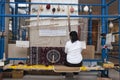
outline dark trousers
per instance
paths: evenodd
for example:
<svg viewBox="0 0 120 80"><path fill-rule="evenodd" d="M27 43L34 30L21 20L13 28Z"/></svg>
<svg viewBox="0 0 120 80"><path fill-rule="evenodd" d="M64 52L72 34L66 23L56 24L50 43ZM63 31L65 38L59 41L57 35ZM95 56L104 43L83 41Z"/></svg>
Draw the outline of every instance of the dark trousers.
<svg viewBox="0 0 120 80"><path fill-rule="evenodd" d="M68 62L67 63L67 59L64 64L65 66L72 67L81 67L82 65L82 60L81 63L77 64L72 64ZM73 72L74 75L78 75L80 73L78 72ZM60 74L65 75L66 75L66 72L64 72Z"/></svg>
<svg viewBox="0 0 120 80"><path fill-rule="evenodd" d="M68 62L67 61L66 59L64 66L65 65L71 67L81 67L82 65L82 60L81 63L77 64L72 64Z"/></svg>

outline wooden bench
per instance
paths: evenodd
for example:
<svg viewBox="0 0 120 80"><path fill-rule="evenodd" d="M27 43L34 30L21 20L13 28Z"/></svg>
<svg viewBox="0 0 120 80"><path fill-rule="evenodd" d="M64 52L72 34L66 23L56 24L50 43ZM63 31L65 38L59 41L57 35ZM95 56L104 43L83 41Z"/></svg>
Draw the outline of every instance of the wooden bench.
<svg viewBox="0 0 120 80"><path fill-rule="evenodd" d="M54 70L56 72L68 72L70 73L75 72L80 72L80 67L70 67L63 65L54 65L53 71Z"/></svg>

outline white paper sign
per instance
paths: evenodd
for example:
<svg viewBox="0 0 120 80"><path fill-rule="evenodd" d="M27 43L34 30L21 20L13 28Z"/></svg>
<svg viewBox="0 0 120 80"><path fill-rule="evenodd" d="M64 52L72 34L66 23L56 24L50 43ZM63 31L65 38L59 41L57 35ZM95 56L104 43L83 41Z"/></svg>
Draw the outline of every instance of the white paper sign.
<svg viewBox="0 0 120 80"><path fill-rule="evenodd" d="M0 60L0 66L4 66L4 62L1 62Z"/></svg>
<svg viewBox="0 0 120 80"><path fill-rule="evenodd" d="M39 36L66 36L66 32L67 33L65 29L55 30L46 29L42 29L40 30L39 31Z"/></svg>
<svg viewBox="0 0 120 80"><path fill-rule="evenodd" d="M86 49L86 42L84 41L80 41L81 43L81 47L84 49Z"/></svg>
<svg viewBox="0 0 120 80"><path fill-rule="evenodd" d="M16 41L16 46L19 47L29 48L29 41Z"/></svg>

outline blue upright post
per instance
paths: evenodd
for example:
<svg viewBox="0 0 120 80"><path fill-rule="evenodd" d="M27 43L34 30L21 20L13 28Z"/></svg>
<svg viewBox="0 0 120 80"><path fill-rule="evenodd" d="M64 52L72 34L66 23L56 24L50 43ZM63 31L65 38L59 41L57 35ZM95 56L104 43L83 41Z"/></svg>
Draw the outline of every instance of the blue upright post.
<svg viewBox="0 0 120 80"><path fill-rule="evenodd" d="M106 35L106 28L107 30L106 25L105 18L103 17L101 18L101 22L102 32L101 32L103 35L104 36ZM102 13L101 12L102 16L106 15L105 14L105 12L106 8L105 10L106 4L106 0L101 0L103 6L102 7L102 11L101 9ZM106 53L105 55L106 52L104 48L102 50L102 58L103 62L105 58L106 60ZM104 37L102 37L101 44L103 47L105 45L105 41L106 41L105 37Z"/></svg>
<svg viewBox="0 0 120 80"><path fill-rule="evenodd" d="M13 40L17 40L18 36L18 17L12 17L12 28ZM18 4L15 4L15 8L11 8L12 10L12 15L15 15L13 14L17 15L18 13Z"/></svg>
<svg viewBox="0 0 120 80"><path fill-rule="evenodd" d="M4 58L3 57L4 49L4 41L5 39L3 35L1 38L0 36L0 59ZM0 18L0 32L2 32L2 34L5 30L5 18L6 17L2 16ZM1 2L0 7L0 14L5 14L5 0L1 0L0 4Z"/></svg>
<svg viewBox="0 0 120 80"><path fill-rule="evenodd" d="M88 45L92 45L92 18L90 16L88 24ZM89 12L89 15L93 14L91 13L93 12Z"/></svg>
<svg viewBox="0 0 120 80"><path fill-rule="evenodd" d="M16 40L18 39L18 32L19 34L18 27L18 17L15 17L15 28ZM18 14L18 4L15 4L15 14Z"/></svg>
<svg viewBox="0 0 120 80"><path fill-rule="evenodd" d="M106 18L105 19L106 32L107 34L109 32L109 28L108 24L109 22L108 21L108 17ZM106 6L105 9L105 15L109 15L108 12L108 6ZM106 60L108 60L108 49L106 49Z"/></svg>
<svg viewBox="0 0 120 80"><path fill-rule="evenodd" d="M103 36L101 40L101 45L104 46L105 44L105 40L106 42L105 36L107 32L106 22L106 18L104 17L102 17L101 20L102 33L103 35L101 36ZM102 8L101 12L102 10L101 15L104 16L106 15L106 8L107 4L106 6L106 0L101 0L102 5L101 8ZM102 48L102 59L103 63L105 59L105 62L107 58L106 49L104 48ZM102 76L107 76L108 78L108 70L104 70L103 72L102 70Z"/></svg>
<svg viewBox="0 0 120 80"><path fill-rule="evenodd" d="M106 21L106 32L108 33L109 28L108 23L108 18L107 16L105 23ZM105 9L107 10L105 10L106 12L105 11L106 15L109 15L108 12L108 7L107 5Z"/></svg>
<svg viewBox="0 0 120 80"><path fill-rule="evenodd" d="M22 32L22 40L26 40L26 29L23 29Z"/></svg>
<svg viewBox="0 0 120 80"><path fill-rule="evenodd" d="M2 21L2 17L0 17L0 33L1 31ZM0 4L0 14L2 14L1 11L2 6L1 8L2 5ZM0 46L1 44L2 46L1 40L1 36L0 38ZM1 46L0 47L0 55L1 53ZM1 0L0 3L3 3L2 2Z"/></svg>
<svg viewBox="0 0 120 80"><path fill-rule="evenodd" d="M12 17L12 33L13 37L12 35L12 40L16 40L15 27L15 17ZM11 7L12 16L13 15L15 14L15 9Z"/></svg>
<svg viewBox="0 0 120 80"><path fill-rule="evenodd" d="M120 65L120 16L118 22L119 20L119 67ZM118 15L120 15L120 0L118 0Z"/></svg>

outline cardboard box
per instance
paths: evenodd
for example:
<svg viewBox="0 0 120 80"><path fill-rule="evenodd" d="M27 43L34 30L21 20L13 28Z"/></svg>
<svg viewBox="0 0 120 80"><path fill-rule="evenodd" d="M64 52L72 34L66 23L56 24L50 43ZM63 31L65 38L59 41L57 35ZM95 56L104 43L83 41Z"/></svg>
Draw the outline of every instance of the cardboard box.
<svg viewBox="0 0 120 80"><path fill-rule="evenodd" d="M99 77L101 78L97 78L97 80L113 80L110 78L103 78Z"/></svg>
<svg viewBox="0 0 120 80"><path fill-rule="evenodd" d="M24 71L22 70L13 70L12 73L12 78L23 78L24 74Z"/></svg>
<svg viewBox="0 0 120 80"><path fill-rule="evenodd" d="M82 51L82 55L84 59L94 59L95 53L95 46L93 45L88 45L85 47L87 48Z"/></svg>
<svg viewBox="0 0 120 80"><path fill-rule="evenodd" d="M3 72L3 78L12 78L12 72Z"/></svg>

